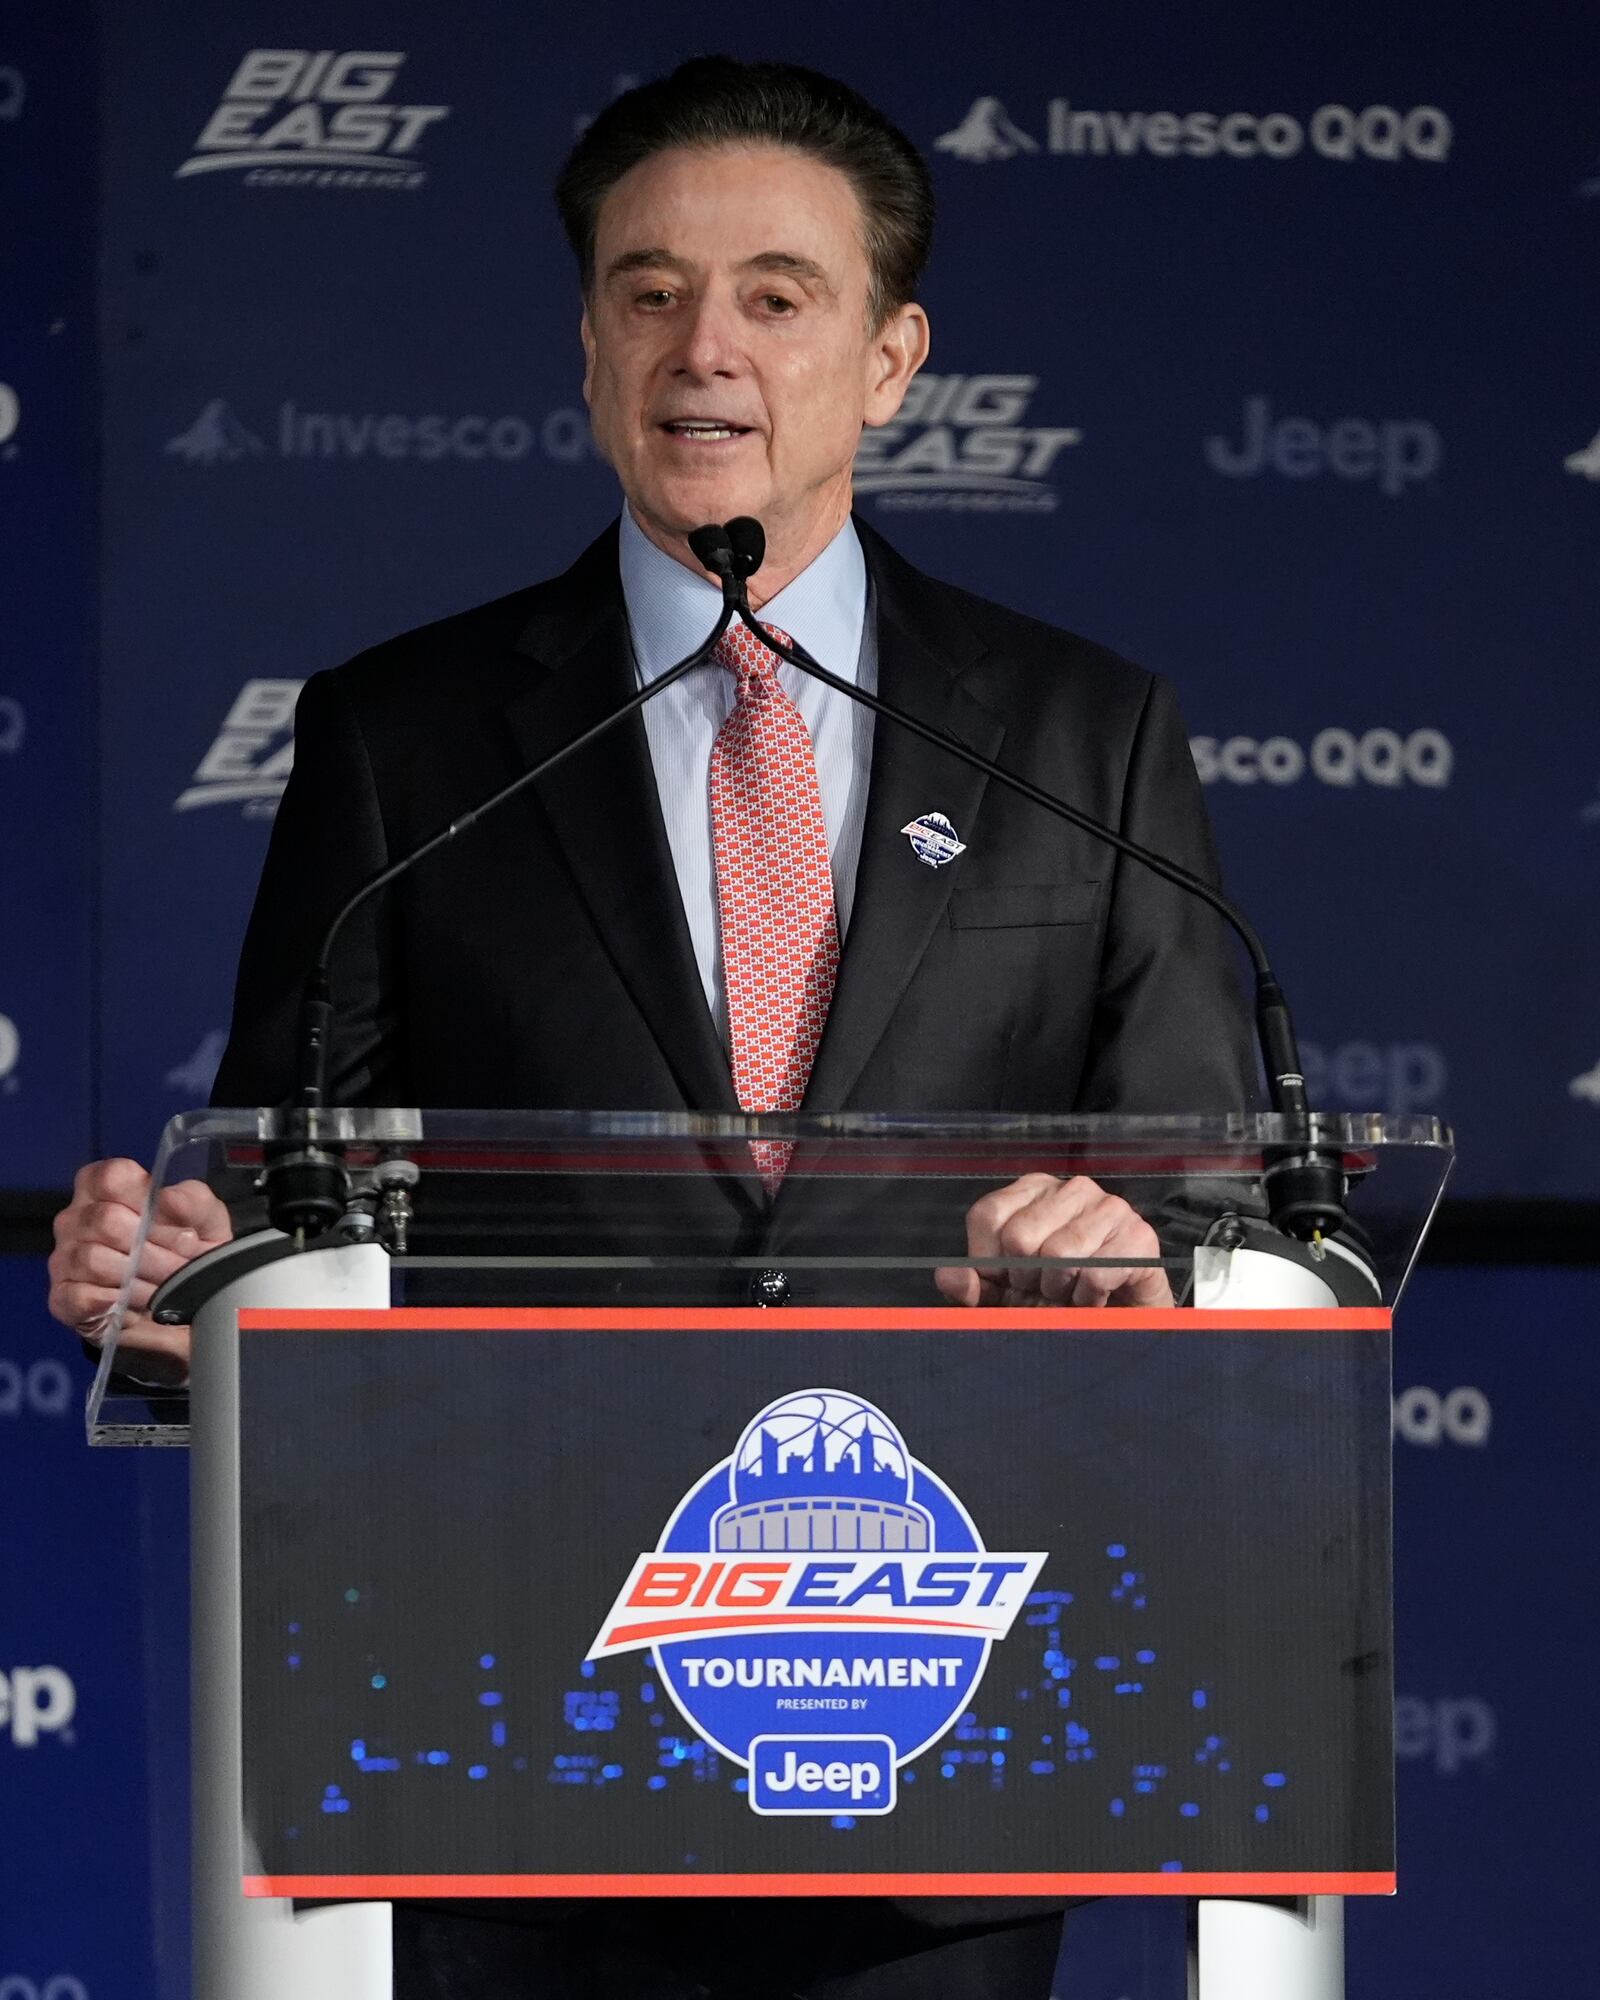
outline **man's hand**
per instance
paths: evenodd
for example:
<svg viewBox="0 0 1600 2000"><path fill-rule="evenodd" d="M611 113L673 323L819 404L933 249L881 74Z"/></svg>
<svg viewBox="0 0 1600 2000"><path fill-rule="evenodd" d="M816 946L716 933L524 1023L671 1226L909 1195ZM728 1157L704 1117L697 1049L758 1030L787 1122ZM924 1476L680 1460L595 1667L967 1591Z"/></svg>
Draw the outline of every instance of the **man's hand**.
<svg viewBox="0 0 1600 2000"><path fill-rule="evenodd" d="M1122 1198L1108 1193L1092 1180L1081 1176L1066 1181L1038 1172L982 1196L967 1214L967 1249L972 1258L1053 1258L1066 1260L1050 1268L981 1272L957 1266L937 1270L935 1281L945 1298L961 1306L1050 1304L1091 1307L1113 1304L1163 1308L1175 1302L1163 1268L1084 1267L1073 1261L1093 1257L1153 1257L1162 1254L1154 1229Z"/></svg>
<svg viewBox="0 0 1600 2000"><path fill-rule="evenodd" d="M76 1175L72 1200L54 1219L55 1249L49 1260L49 1310L57 1319L97 1345L104 1337L107 1321L125 1276L141 1213L150 1193L150 1175L132 1159L109 1159L88 1164ZM163 1189L129 1297L129 1313L117 1345L140 1378L181 1382L188 1371L189 1329L157 1325L144 1311L159 1284L191 1259L233 1236L227 1207L203 1181L190 1180Z"/></svg>

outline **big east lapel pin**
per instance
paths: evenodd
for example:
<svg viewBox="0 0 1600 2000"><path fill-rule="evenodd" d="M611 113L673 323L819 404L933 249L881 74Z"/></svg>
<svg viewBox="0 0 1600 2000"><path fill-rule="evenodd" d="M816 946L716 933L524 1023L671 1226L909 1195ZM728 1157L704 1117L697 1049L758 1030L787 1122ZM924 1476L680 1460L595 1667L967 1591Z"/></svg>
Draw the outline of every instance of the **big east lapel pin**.
<svg viewBox="0 0 1600 2000"><path fill-rule="evenodd" d="M940 812L922 814L902 828L901 832L908 837L917 859L932 868L938 868L953 860L966 851L966 844L960 841L949 819Z"/></svg>

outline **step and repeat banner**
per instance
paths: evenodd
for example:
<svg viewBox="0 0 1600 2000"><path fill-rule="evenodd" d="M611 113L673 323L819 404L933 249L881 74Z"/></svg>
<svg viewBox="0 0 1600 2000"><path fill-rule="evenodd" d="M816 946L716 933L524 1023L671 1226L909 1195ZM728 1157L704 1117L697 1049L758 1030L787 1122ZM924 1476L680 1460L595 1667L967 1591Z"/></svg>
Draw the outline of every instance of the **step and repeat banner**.
<svg viewBox="0 0 1600 2000"><path fill-rule="evenodd" d="M934 351L895 425L865 443L857 480L862 513L924 568L1105 642L1177 681L1235 892L1271 942L1309 1044L1312 1090L1325 1105L1447 1113L1462 1134L1458 1194L1600 1195L1600 928L1591 922L1600 856L1600 712L1586 688L1600 612L1600 381L1593 360L1600 198L1595 32L1577 5L1440 31L1431 6L1354 7L1312 23L1270 7L1039 10L821 6L728 38L735 50L829 63L880 101L927 154L941 206L927 287ZM235 949L290 756L293 697L305 676L382 637L561 569L617 509L615 482L590 445L581 401L576 282L548 189L573 136L613 93L687 53L680 18L638 0L560 21L516 0L474 0L445 19L433 5L165 5L103 8L99 1024L100 1141L144 1154L166 1114L204 1097L227 1020Z"/></svg>
<svg viewBox="0 0 1600 2000"><path fill-rule="evenodd" d="M927 153L941 206L927 302L935 350L895 426L870 437L857 470L861 512L923 568L1109 644L1178 683L1232 888L1267 936L1298 1009L1315 1096L1327 1106L1440 1112L1458 1126L1462 1196L1600 1198L1600 716L1587 673L1600 620L1600 33L1576 0L1520 18L1392 0L1308 18L1265 5L867 8L820 0L790 21L695 40L831 68L877 99ZM58 1187L93 1152L150 1153L165 1118L206 1098L224 1038L236 949L291 756L294 697L307 676L388 635L563 568L617 509L579 396L578 294L548 188L571 140L615 93L694 52L677 14L632 0L575 17L515 1L336 0L62 0L0 23L0 1188ZM1401 1897L1352 1913L1353 1989L1376 1997L1576 1990L1584 1923L1575 1870L1597 1766L1567 1605L1596 1506L1584 1477L1597 1386L1583 1335L1599 1302L1589 1275L1424 1273L1398 1322ZM0 2000L184 2000L182 1465L162 1456L85 1455L78 1356L42 1316L40 1266L11 1264L0 1293ZM1078 1923L1073 1994L1130 1997L1163 1950L1120 1933L1095 1958L1096 1913Z"/></svg>

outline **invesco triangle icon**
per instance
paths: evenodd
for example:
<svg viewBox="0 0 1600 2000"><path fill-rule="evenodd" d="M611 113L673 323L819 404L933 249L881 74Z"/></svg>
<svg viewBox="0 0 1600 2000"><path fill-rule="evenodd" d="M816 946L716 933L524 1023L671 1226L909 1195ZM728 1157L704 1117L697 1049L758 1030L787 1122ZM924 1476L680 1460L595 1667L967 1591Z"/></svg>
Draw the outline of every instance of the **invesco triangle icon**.
<svg viewBox="0 0 1600 2000"><path fill-rule="evenodd" d="M693 1486L672 1512L655 1550L639 1555L589 1651L591 1661L646 1649L664 1688L696 1736L749 1772L748 1801L757 1812L834 1813L893 1809L896 1773L942 1737L971 1703L995 1643L1008 1634L1046 1559L1044 1552L990 1553L962 1502L937 1474L915 1459L888 1415L856 1394L822 1387L787 1394L756 1413L731 1453Z"/></svg>

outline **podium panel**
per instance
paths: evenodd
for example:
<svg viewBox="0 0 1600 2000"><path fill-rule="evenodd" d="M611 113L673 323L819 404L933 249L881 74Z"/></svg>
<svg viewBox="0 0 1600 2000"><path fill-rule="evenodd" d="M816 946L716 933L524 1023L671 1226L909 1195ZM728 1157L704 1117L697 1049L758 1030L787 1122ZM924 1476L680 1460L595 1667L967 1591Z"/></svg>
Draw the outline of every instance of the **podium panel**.
<svg viewBox="0 0 1600 2000"><path fill-rule="evenodd" d="M789 1307L782 1312L714 1307L241 1311L239 1363L245 1892L269 1897L1344 1895L1394 1888L1387 1309L1271 1312Z"/></svg>

